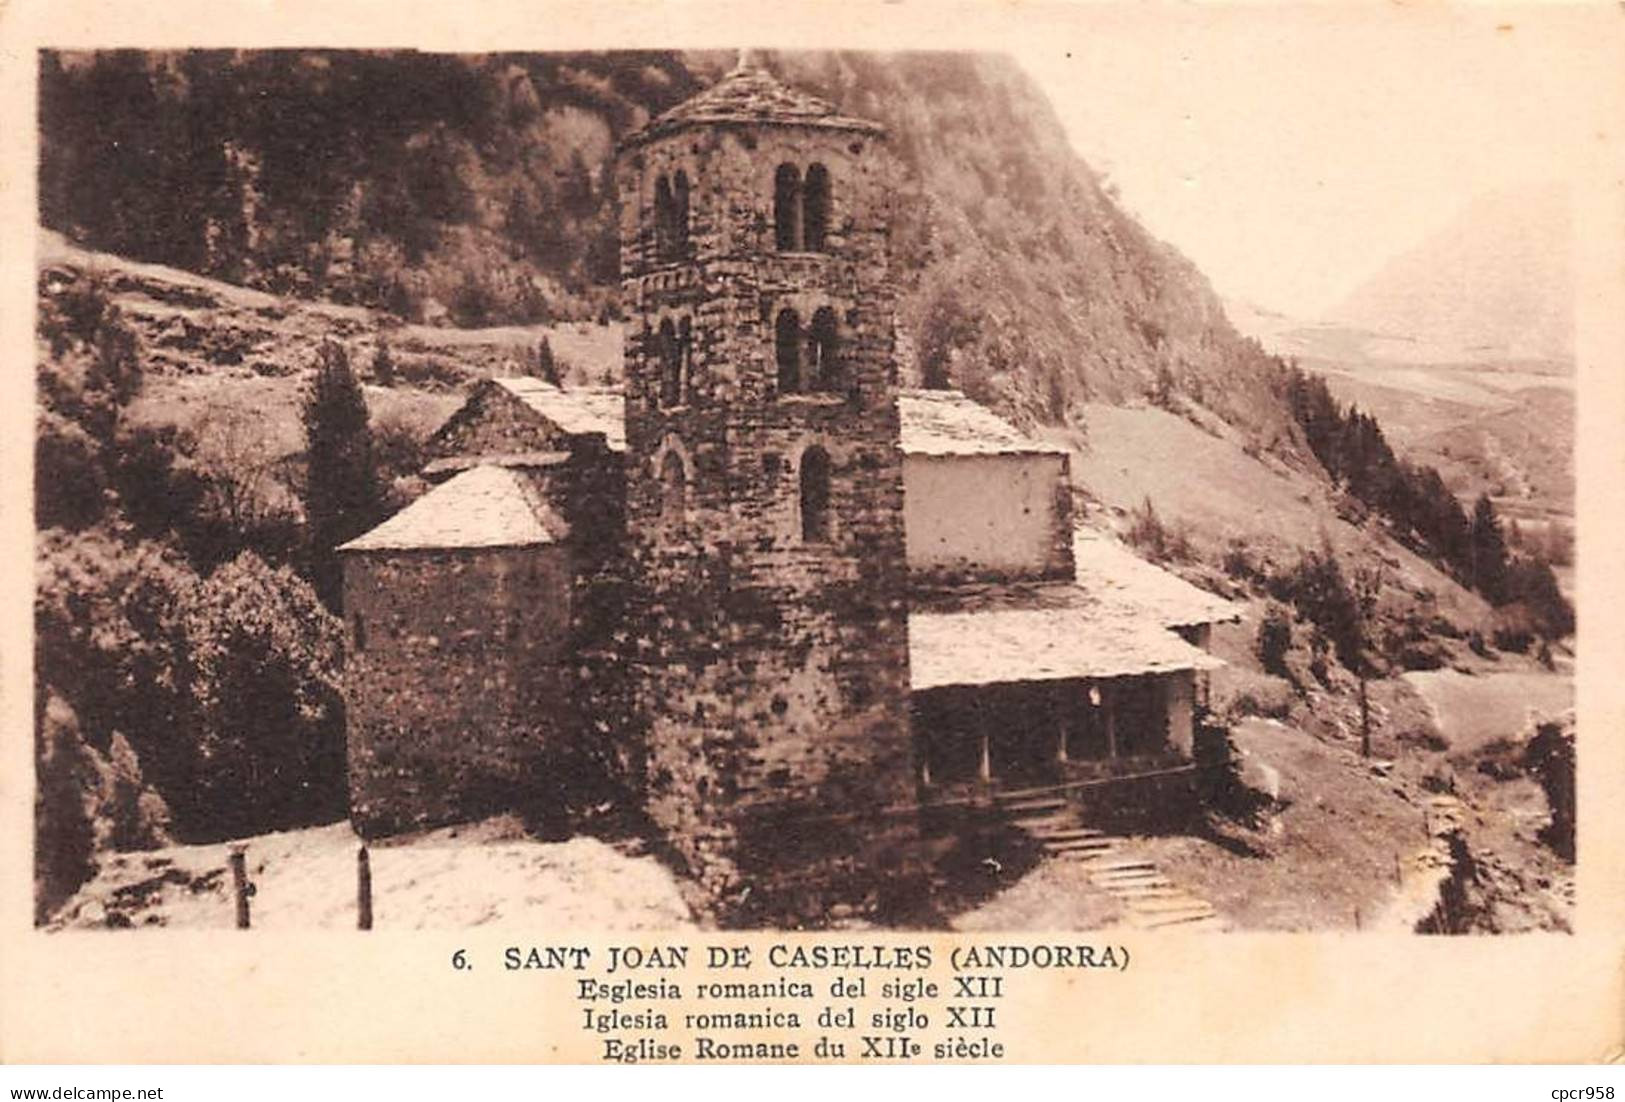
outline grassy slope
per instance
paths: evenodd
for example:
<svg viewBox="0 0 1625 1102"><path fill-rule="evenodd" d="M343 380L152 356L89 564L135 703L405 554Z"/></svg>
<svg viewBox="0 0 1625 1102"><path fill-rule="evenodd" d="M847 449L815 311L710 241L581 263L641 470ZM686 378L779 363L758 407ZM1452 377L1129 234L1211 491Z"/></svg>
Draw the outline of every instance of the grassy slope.
<svg viewBox="0 0 1625 1102"><path fill-rule="evenodd" d="M1440 610L1466 627L1487 621L1488 606L1427 562L1387 538L1369 523L1359 528L1339 516L1322 481L1287 466L1267 454L1255 455L1234 432L1221 428L1211 432L1161 409L1087 406L1089 433L1086 451L1073 457L1073 480L1118 521L1149 498L1163 522L1186 527L1191 541L1209 562L1216 561L1229 541L1242 540L1257 559L1271 559L1281 567L1294 562L1300 549L1318 546L1325 535L1340 552L1351 551L1362 560L1378 554L1390 566L1390 589L1415 594L1425 590L1437 596Z"/></svg>
<svg viewBox="0 0 1625 1102"><path fill-rule="evenodd" d="M1209 900L1237 929L1302 930L1352 929L1370 923L1386 907L1396 885L1396 858L1403 860L1426 845L1421 809L1404 789L1370 772L1348 747L1328 744L1271 720L1248 720L1233 730L1238 749L1276 768L1282 776L1281 797L1285 805L1267 828L1254 832L1233 828L1226 832L1227 843L1186 835L1136 841L1175 883Z"/></svg>

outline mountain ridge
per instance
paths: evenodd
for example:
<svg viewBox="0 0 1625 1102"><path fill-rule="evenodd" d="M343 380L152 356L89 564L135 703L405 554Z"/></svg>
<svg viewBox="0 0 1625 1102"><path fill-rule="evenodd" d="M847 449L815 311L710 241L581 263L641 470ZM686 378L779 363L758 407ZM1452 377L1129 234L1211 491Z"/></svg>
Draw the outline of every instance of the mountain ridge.
<svg viewBox="0 0 1625 1102"><path fill-rule="evenodd" d="M279 293L385 308L408 319L480 327L614 316L616 248L611 155L621 136L715 81L735 60L728 51L450 55L283 51L47 54L41 68L42 221L79 244ZM1047 98L1013 60L994 54L761 52L756 60L786 82L888 126L898 168L892 266L900 288L900 336L918 353L912 379L940 375L1020 422L1083 428L1083 406L1177 391L1301 463L1307 453L1271 384L1269 357L1233 329L1209 283L1189 260L1149 234L1114 203L1069 141Z"/></svg>

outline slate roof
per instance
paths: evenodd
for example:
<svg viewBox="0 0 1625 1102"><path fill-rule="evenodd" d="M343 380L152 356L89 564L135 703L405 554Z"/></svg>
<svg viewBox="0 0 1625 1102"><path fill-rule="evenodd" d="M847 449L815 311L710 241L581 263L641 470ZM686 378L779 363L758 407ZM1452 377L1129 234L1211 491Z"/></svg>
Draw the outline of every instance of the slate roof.
<svg viewBox="0 0 1625 1102"><path fill-rule="evenodd" d="M536 546L557 542L567 535L567 526L526 486L523 476L510 469L484 465L465 471L432 490L378 526L338 548L343 552L495 548Z"/></svg>
<svg viewBox="0 0 1625 1102"><path fill-rule="evenodd" d="M630 147L693 126L738 123L810 126L883 135L885 129L876 122L842 115L834 105L786 85L742 56L739 65L713 86L661 114L622 140L623 147Z"/></svg>
<svg viewBox="0 0 1625 1102"><path fill-rule="evenodd" d="M901 390L898 397L902 448L905 454L935 456L1019 454L1067 454L1066 448L1032 439L982 405L956 390Z"/></svg>
<svg viewBox="0 0 1625 1102"><path fill-rule="evenodd" d="M911 689L918 691L951 686L1142 675L1219 668L1223 663L1157 625L1089 602L1070 606L912 612L909 617Z"/></svg>
<svg viewBox="0 0 1625 1102"><path fill-rule="evenodd" d="M450 456L432 460L423 467L423 473L431 478L438 475L455 473L481 466L490 466L525 470L543 468L561 465L569 461L571 453L559 451L533 451L510 453L491 453L463 456Z"/></svg>
<svg viewBox="0 0 1625 1102"><path fill-rule="evenodd" d="M565 390L539 379L519 376L498 378L494 381L538 413L555 423L565 432L573 435L594 433L603 435L610 450L624 451L626 446L625 433L624 398L620 389L576 388Z"/></svg>
<svg viewBox="0 0 1625 1102"><path fill-rule="evenodd" d="M1236 604L1201 589L1142 558L1107 534L1080 528L1074 534L1075 577L1079 588L1101 602L1119 606L1138 616L1171 628L1240 620L1242 611Z"/></svg>

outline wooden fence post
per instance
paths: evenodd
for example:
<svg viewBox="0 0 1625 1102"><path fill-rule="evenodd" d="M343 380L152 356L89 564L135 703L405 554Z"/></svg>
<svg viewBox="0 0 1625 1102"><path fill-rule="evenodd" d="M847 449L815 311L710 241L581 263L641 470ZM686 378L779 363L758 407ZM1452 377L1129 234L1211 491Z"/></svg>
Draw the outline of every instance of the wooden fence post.
<svg viewBox="0 0 1625 1102"><path fill-rule="evenodd" d="M247 878L245 853L247 844L235 843L230 846L229 861L233 877L236 912L236 928L241 929L250 929L250 905L249 900L252 890Z"/></svg>
<svg viewBox="0 0 1625 1102"><path fill-rule="evenodd" d="M358 930L371 930L373 925L372 886L369 851L365 844L358 849L357 858L357 886Z"/></svg>

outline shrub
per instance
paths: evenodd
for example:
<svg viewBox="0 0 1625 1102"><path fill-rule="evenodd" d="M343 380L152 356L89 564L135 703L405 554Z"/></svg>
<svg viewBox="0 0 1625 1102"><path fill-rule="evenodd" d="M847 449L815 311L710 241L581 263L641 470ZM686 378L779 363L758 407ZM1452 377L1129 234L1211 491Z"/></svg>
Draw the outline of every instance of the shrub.
<svg viewBox="0 0 1625 1102"><path fill-rule="evenodd" d="M192 670L189 696L194 703L198 762L194 810L197 820L225 836L312 822L340 813L343 807L344 747L339 677L342 659L342 631L338 620L324 609L309 585L286 568L273 569L249 552L217 570L186 602L184 617Z"/></svg>
<svg viewBox="0 0 1625 1102"><path fill-rule="evenodd" d="M373 380L377 385L388 387L394 385L396 376L395 364L386 340L381 335L377 343L372 362L372 372Z"/></svg>
<svg viewBox="0 0 1625 1102"><path fill-rule="evenodd" d="M1362 660L1364 639L1359 602L1343 571L1335 552L1327 545L1320 549L1302 552L1297 564L1289 571L1272 575L1267 584L1268 590L1276 599L1292 603L1302 616L1317 628L1322 651L1328 643L1346 667L1357 670Z"/></svg>
<svg viewBox="0 0 1625 1102"><path fill-rule="evenodd" d="M1154 561L1163 562L1189 560L1193 555L1188 539L1182 530L1165 525L1158 515L1150 498L1146 497L1141 506L1134 511L1130 528L1126 535L1127 541Z"/></svg>
<svg viewBox="0 0 1625 1102"><path fill-rule="evenodd" d="M1551 822L1542 834L1543 840L1558 854L1571 861L1575 858L1576 791L1574 725L1571 717L1565 720L1541 722L1527 745L1523 763L1539 782L1545 792L1551 812Z"/></svg>
<svg viewBox="0 0 1625 1102"><path fill-rule="evenodd" d="M97 783L94 762L82 739L77 714L58 694L47 689L36 719L35 760L36 781L34 858L35 922L41 924L96 872L92 793Z"/></svg>
<svg viewBox="0 0 1625 1102"><path fill-rule="evenodd" d="M1257 579L1261 577L1261 572L1251 553L1241 540L1231 540L1222 556L1221 566L1230 577L1238 579Z"/></svg>
<svg viewBox="0 0 1625 1102"><path fill-rule="evenodd" d="M1290 677L1285 661L1292 644L1292 630L1290 616L1282 606L1272 604L1260 622L1256 642L1256 653L1262 667L1266 672L1283 677Z"/></svg>

